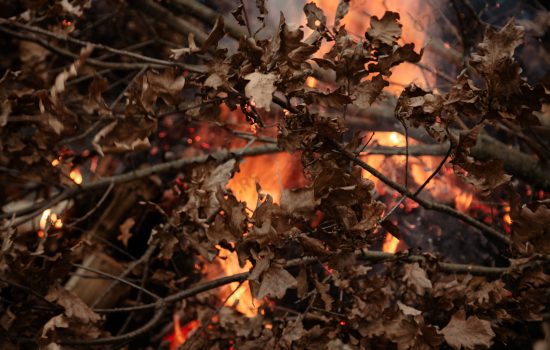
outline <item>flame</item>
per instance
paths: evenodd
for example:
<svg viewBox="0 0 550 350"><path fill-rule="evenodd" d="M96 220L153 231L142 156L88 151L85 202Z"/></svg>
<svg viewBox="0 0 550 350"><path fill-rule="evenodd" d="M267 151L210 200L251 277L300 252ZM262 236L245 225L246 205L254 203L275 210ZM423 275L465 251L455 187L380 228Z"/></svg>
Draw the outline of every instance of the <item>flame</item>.
<svg viewBox="0 0 550 350"><path fill-rule="evenodd" d="M278 154L257 156L245 159L240 165L240 171L229 181L228 186L239 200L246 202L248 208L252 210L256 209L258 194L256 188L256 183L260 184L263 193L267 193L271 195L275 203L279 203L280 197L283 189L295 186L300 177L296 173L302 169L296 166L297 161L293 155L286 153L280 153Z"/></svg>
<svg viewBox="0 0 550 350"><path fill-rule="evenodd" d="M189 337L194 330L200 326L200 322L197 320L193 320L189 322L183 326L181 326L180 317L178 314L174 314L173 318L173 322L174 330L172 334L164 338L165 340L170 342L169 350L177 350Z"/></svg>
<svg viewBox="0 0 550 350"><path fill-rule="evenodd" d="M83 182L83 178L79 168L75 168L74 169L70 171L69 177L77 184L81 184Z"/></svg>
<svg viewBox="0 0 550 350"><path fill-rule="evenodd" d="M245 281L240 287L238 282L231 283L220 290L220 298L227 301L225 305L231 307L235 305L236 310L249 317L253 317L257 315L258 309L262 302L253 298L249 286L248 281ZM219 258L220 256L219 263L225 275L228 276L244 272L248 272L252 267L252 265L248 260L243 268L240 267L236 252L232 252L219 246L216 247L220 250Z"/></svg>
<svg viewBox="0 0 550 350"><path fill-rule="evenodd" d="M306 78L306 85L311 88L315 88L318 84L318 80L310 76Z"/></svg>
<svg viewBox="0 0 550 350"><path fill-rule="evenodd" d="M50 209L47 209L43 211L39 220L39 229L37 233L37 237L41 238L45 237L46 231L48 227L48 223L55 228L59 229L63 227L63 224L61 218L59 218L57 214Z"/></svg>
<svg viewBox="0 0 550 350"><path fill-rule="evenodd" d="M464 212L468 210L473 200L474 195L470 192L459 192L455 198L455 206L457 210Z"/></svg>
<svg viewBox="0 0 550 350"><path fill-rule="evenodd" d="M395 253L397 250L400 240L395 237L391 234L387 233L382 249L384 252Z"/></svg>
<svg viewBox="0 0 550 350"><path fill-rule="evenodd" d="M45 230L48 222L49 217L50 219L51 209L47 209L45 210L44 210L39 221L39 227L41 230Z"/></svg>
<svg viewBox="0 0 550 350"><path fill-rule="evenodd" d="M400 13L400 22L403 26L401 43L414 43L416 51L428 44L427 40L426 30L430 24L435 22L434 15L430 7L420 0L411 0L407 1L399 0L379 0L377 1L351 1L349 13L341 22L349 33L362 37L364 33L370 26L370 16L376 16L380 19L387 10ZM427 87L432 86L435 81L435 76L416 65L409 63L403 63L393 68L390 80L390 86L386 89L395 94L399 94L405 86L412 82L422 87ZM332 0L316 0L317 5L321 8L329 19L333 18L339 1ZM426 54L423 58L425 61Z"/></svg>

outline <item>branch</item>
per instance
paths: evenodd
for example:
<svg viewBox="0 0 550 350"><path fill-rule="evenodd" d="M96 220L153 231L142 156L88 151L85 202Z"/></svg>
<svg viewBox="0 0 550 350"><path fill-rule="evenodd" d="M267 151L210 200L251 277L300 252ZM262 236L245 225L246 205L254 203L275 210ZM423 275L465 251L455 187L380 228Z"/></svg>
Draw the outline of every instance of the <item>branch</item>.
<svg viewBox="0 0 550 350"><path fill-rule="evenodd" d="M454 217L476 228L489 237L495 238L502 242L509 244L510 242L510 238L491 227L477 220L454 209L449 206L434 202L432 202L416 196L401 185L393 181L377 170L359 158L353 153L347 150L340 144L334 141L332 141L333 146L344 156L354 163L367 171L395 190L413 200L426 209L438 211Z"/></svg>
<svg viewBox="0 0 550 350"><path fill-rule="evenodd" d="M173 66L177 66L183 69L194 72L203 73L209 69L204 66L187 64L163 60L146 56L136 53L130 51L117 49L106 45L94 43L74 38L56 33L37 27L7 20L0 18L0 25L9 25L35 33L45 35L51 38L84 46L89 46L123 56L130 57L149 64L153 67ZM68 57L78 58L78 55L66 50L56 47L37 37L31 36L25 36L24 34L14 32L4 29L5 32L20 39L33 41L46 48ZM108 66L115 64L125 66L136 68L135 64L128 65L128 63L110 62L105 62L92 58L87 59L91 65L102 66L108 68L113 68ZM145 67L148 65L140 64L139 67Z"/></svg>
<svg viewBox="0 0 550 350"><path fill-rule="evenodd" d="M46 209L64 200L80 194L104 188L110 186L111 184L116 185L147 177L154 174L162 173L177 170L185 166L196 164L204 163L210 160L215 160L218 162L223 162L235 158L275 153L280 152L280 149L275 145L268 145L258 147L237 149L232 151L222 150L196 157L180 159L163 163L133 171L109 177L105 177L97 181L70 188L51 198L30 207L19 210L14 212L10 212L0 215L0 219L5 219L13 216L17 217L10 224L16 226L40 214Z"/></svg>
<svg viewBox="0 0 550 350"><path fill-rule="evenodd" d="M174 5L183 9L188 13L201 20L211 25L214 25L216 21L217 21L221 14L202 4L197 1L193 0L173 0ZM224 16L225 18L224 25L225 23L225 28L230 36L237 40L238 40L246 34L241 27L231 21L229 16Z"/></svg>
<svg viewBox="0 0 550 350"><path fill-rule="evenodd" d="M148 15L165 24L174 30L184 34L192 33L195 37L196 41L200 44L204 43L208 37L206 33L198 29L198 26L187 21L175 15L169 10L151 0L135 0L133 3Z"/></svg>
<svg viewBox="0 0 550 350"><path fill-rule="evenodd" d="M383 174L360 159L353 153L347 150L339 143L333 140L329 140L336 150L351 161L366 170L386 184L419 204L426 209L438 211L454 217L476 228L489 237L495 238L501 242L508 244L510 243L510 238L489 226L448 206L434 202L429 201L416 196L404 187L388 178ZM288 104L277 96L273 96L273 102L286 109L294 113L300 112L294 107Z"/></svg>

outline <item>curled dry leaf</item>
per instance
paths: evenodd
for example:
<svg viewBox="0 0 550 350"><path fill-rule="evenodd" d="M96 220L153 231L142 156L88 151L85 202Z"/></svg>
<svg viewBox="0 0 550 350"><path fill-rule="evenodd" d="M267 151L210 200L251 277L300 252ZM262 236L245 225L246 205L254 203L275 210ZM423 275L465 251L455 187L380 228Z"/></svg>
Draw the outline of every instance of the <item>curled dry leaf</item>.
<svg viewBox="0 0 550 350"><path fill-rule="evenodd" d="M335 16L334 25L335 28L340 26L340 22L347 14L349 10L350 6L350 0L340 0L337 7Z"/></svg>
<svg viewBox="0 0 550 350"><path fill-rule="evenodd" d="M476 348L489 348L495 335L491 327L491 322L484 320L482 320L475 316L471 316L466 319L464 310L460 310L453 315L449 323L446 327L441 330L446 342L455 350L459 350L463 348L472 350Z"/></svg>

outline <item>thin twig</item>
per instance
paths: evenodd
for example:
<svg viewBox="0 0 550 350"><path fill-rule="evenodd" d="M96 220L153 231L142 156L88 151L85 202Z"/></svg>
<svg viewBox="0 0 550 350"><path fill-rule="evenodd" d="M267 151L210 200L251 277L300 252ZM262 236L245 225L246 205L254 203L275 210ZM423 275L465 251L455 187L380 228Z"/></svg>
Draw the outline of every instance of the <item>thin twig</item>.
<svg viewBox="0 0 550 350"><path fill-rule="evenodd" d="M122 274L119 275L117 280L113 281L107 288L105 288L101 294L97 296L91 306L92 308L96 306L100 303L107 294L123 279L129 274L138 266L144 262L149 260L156 248L156 245L151 245L143 255L142 257L137 260L132 262L125 270ZM141 292L146 292L142 285L140 291Z"/></svg>
<svg viewBox="0 0 550 350"><path fill-rule="evenodd" d="M110 184L109 186L100 199L94 206L94 207L81 217L65 225L69 228L73 227L77 224L85 220L89 217L101 206L108 196L114 187L114 184Z"/></svg>
<svg viewBox="0 0 550 350"><path fill-rule="evenodd" d="M74 266L81 269L96 273L97 274L108 277L112 279L122 283L130 286L147 294L157 300L162 300L161 297L154 293L147 290L147 289L143 288L140 286L121 277L113 275L109 273L93 268L79 264L71 264Z"/></svg>
<svg viewBox="0 0 550 350"><path fill-rule="evenodd" d="M357 165L366 170L387 185L404 195L412 199L426 209L438 211L454 217L476 228L489 237L495 238L502 242L509 244L510 242L510 238L491 227L477 220L446 205L432 202L416 196L399 184L390 179L376 169L357 157L352 153L344 148L341 144L333 141L332 143L336 150L337 150L344 156Z"/></svg>

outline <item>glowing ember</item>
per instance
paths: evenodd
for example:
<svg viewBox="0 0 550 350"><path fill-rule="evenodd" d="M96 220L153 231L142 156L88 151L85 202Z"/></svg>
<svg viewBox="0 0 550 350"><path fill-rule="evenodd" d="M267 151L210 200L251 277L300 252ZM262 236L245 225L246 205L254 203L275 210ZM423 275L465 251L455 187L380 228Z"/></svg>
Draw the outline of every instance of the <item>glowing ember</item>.
<svg viewBox="0 0 550 350"><path fill-rule="evenodd" d="M397 250L399 242L399 239L388 233L386 236L382 249L384 252L395 253Z"/></svg>
<svg viewBox="0 0 550 350"><path fill-rule="evenodd" d="M70 171L69 177L77 184L81 184L83 182L83 178L79 169L77 168L74 169Z"/></svg>
<svg viewBox="0 0 550 350"><path fill-rule="evenodd" d="M311 88L315 88L317 85L318 81L314 78L310 76L306 78L306 85Z"/></svg>
<svg viewBox="0 0 550 350"><path fill-rule="evenodd" d="M193 320L189 322L183 326L181 326L180 317L177 313L173 317L173 321L174 329L173 333L163 339L170 342L169 350L177 350L189 337L194 330L200 326L200 322L197 320Z"/></svg>
<svg viewBox="0 0 550 350"><path fill-rule="evenodd" d="M59 165L60 163L61 162L57 159L55 159L51 161L51 165L55 167Z"/></svg>

